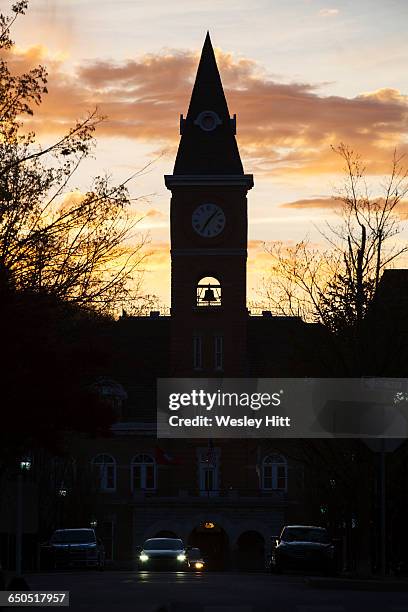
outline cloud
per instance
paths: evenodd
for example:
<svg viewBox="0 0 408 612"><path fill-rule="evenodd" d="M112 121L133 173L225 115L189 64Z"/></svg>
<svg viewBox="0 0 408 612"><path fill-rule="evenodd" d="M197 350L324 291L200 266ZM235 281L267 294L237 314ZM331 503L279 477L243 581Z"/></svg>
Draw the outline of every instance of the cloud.
<svg viewBox="0 0 408 612"><path fill-rule="evenodd" d="M324 196L322 197L316 197L312 198L300 199L295 201L283 203L279 205L281 208L300 209L307 209L311 208L318 209L329 209L338 208L340 204L339 200L329 196Z"/></svg>
<svg viewBox="0 0 408 612"><path fill-rule="evenodd" d="M338 15L339 13L339 9L335 8L323 8L318 11L318 15L321 17L333 17Z"/></svg>
<svg viewBox="0 0 408 612"><path fill-rule="evenodd" d="M334 197L324 196L322 197L306 198L284 203L279 205L280 208L297 209L318 209L333 210L341 207L341 199ZM408 200L402 198L395 207L395 214L402 220L408 220ZM384 198L380 197L371 197L372 201L382 205L384 202Z"/></svg>
<svg viewBox="0 0 408 612"><path fill-rule="evenodd" d="M238 139L247 170L265 174L316 174L340 172L342 163L330 147L344 141L359 152L367 162L368 171L381 174L387 170L393 147L398 146L400 152L408 151L407 137L408 97L396 89L382 88L372 92L365 92L352 98L322 95L319 84L298 82L288 83L277 82L264 73L261 67L250 59L238 58L218 50L218 59L231 113L238 113ZM63 60L55 56L46 62L50 67L49 94L28 126L43 134L60 133L95 105L109 118L97 129L100 137L124 137L174 149L178 141L178 116L186 112L198 59L197 55L187 51L169 50L162 53L146 55L120 63L109 60L89 61L77 67L74 74L65 72ZM46 52L43 47L35 47L13 57L17 68L45 60Z"/></svg>

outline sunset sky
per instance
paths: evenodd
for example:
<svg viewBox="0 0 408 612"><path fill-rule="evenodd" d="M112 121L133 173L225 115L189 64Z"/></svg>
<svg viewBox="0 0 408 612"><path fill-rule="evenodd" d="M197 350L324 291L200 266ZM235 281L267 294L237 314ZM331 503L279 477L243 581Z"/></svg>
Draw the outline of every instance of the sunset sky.
<svg viewBox="0 0 408 612"><path fill-rule="evenodd" d="M179 136L179 113L185 114L206 30L210 31L231 113L237 113L237 136L245 171L254 173L255 187L249 194L249 241L248 298L260 301L259 288L270 264L263 242L278 240L294 242L308 236L317 243L321 239L317 229L334 214L331 196L341 181L342 162L330 149L342 141L359 151L367 163L373 190L387 171L395 145L400 152L408 151L407 132L408 106L408 40L406 34L408 3L404 0L346 0L330 3L313 0L172 0L114 0L31 0L28 14L20 19L13 35L17 44L14 60L18 70L41 63L49 68L49 93L31 124L43 142L48 142L96 104L109 119L98 129L95 157L82 168L75 185L85 191L91 176L107 171L118 181L153 162L131 186L132 196L146 196L135 203L135 212L145 216L139 227L151 237L144 281L145 292L158 294L164 303L169 303L169 193L164 187L163 174L171 174ZM8 2L2 0L1 7L4 11Z"/></svg>

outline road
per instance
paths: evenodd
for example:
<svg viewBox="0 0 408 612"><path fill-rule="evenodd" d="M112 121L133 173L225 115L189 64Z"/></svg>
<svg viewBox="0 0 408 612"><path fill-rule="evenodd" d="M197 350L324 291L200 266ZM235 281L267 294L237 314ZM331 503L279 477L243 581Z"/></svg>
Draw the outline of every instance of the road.
<svg viewBox="0 0 408 612"><path fill-rule="evenodd" d="M114 610L118 612L157 612L163 605L163 611L180 612L360 612L367 610L374 612L408 612L408 593L364 592L321 590L309 587L303 576L295 575L272 576L266 573L211 573L196 575L187 573L153 572L138 572L109 571L103 572L86 571L46 574L34 574L27 577L31 590L70 590L71 610L93 610L102 612Z"/></svg>

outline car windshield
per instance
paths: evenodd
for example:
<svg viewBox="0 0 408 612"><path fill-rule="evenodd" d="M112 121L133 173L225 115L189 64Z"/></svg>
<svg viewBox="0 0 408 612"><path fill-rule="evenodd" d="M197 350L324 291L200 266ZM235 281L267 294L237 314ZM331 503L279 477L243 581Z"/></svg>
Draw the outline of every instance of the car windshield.
<svg viewBox="0 0 408 612"><path fill-rule="evenodd" d="M281 539L286 542L294 542L292 541L303 542L329 543L329 538L328 534L325 530L321 529L305 528L290 528L290 529L284 529Z"/></svg>
<svg viewBox="0 0 408 612"><path fill-rule="evenodd" d="M64 530L56 531L53 535L51 539L51 543L95 543L95 533L91 530L83 530L80 529L76 530Z"/></svg>
<svg viewBox="0 0 408 612"><path fill-rule="evenodd" d="M177 539L167 539L154 539L148 540L144 543L143 548L145 550L183 550L183 544L181 540Z"/></svg>

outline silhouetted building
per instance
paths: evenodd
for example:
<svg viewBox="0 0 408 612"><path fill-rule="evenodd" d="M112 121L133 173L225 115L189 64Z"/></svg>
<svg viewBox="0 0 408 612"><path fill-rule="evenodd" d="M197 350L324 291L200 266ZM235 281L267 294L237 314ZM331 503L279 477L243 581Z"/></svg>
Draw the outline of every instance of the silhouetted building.
<svg viewBox="0 0 408 612"><path fill-rule="evenodd" d="M63 506L59 505L55 526L83 526L92 521L106 545L108 559L119 565L136 562L138 546L148 537L176 535L201 548L215 566L262 567L273 537L285 522L316 522L322 515L315 487L300 460L296 440L156 440L156 380L161 377L313 377L333 375L327 355L326 335L320 325L307 323L296 317L277 317L266 311L255 317L246 309L247 237L247 193L253 186L253 175L245 174L236 141L236 116L230 116L209 35L206 37L187 114L179 120L181 137L173 173L164 178L171 195L171 316L123 317L106 329L100 341L111 353L111 368L95 381L95 387L114 407L118 419L109 438L74 438L68 452L67 467L57 472L67 491ZM400 277L395 270L384 275L383 284ZM387 308L387 300L382 295L377 314Z"/></svg>
<svg viewBox="0 0 408 612"><path fill-rule="evenodd" d="M275 441L217 440L211 448L208 440L184 441L156 440L155 411L156 378L163 376L206 377L279 376L315 376L320 368L314 337L319 329L296 318L274 317L268 312L251 317L246 305L247 229L247 192L253 187L253 176L244 172L235 137L236 117L230 116L210 39L206 36L187 115L180 119L181 138L173 173L164 179L171 194L171 316L125 317L115 324L110 339L115 365L109 376L121 383L126 393L119 401L122 419L114 426L112 439L86 441L78 451L86 465L93 466L89 476L99 489L95 499L95 517L109 546L112 559L118 562L135 561L137 547L148 537L173 534L199 546L220 566L228 564L263 566L265 550L284 522L290 518L300 520L299 509L304 483L302 467L287 456L288 443Z"/></svg>

